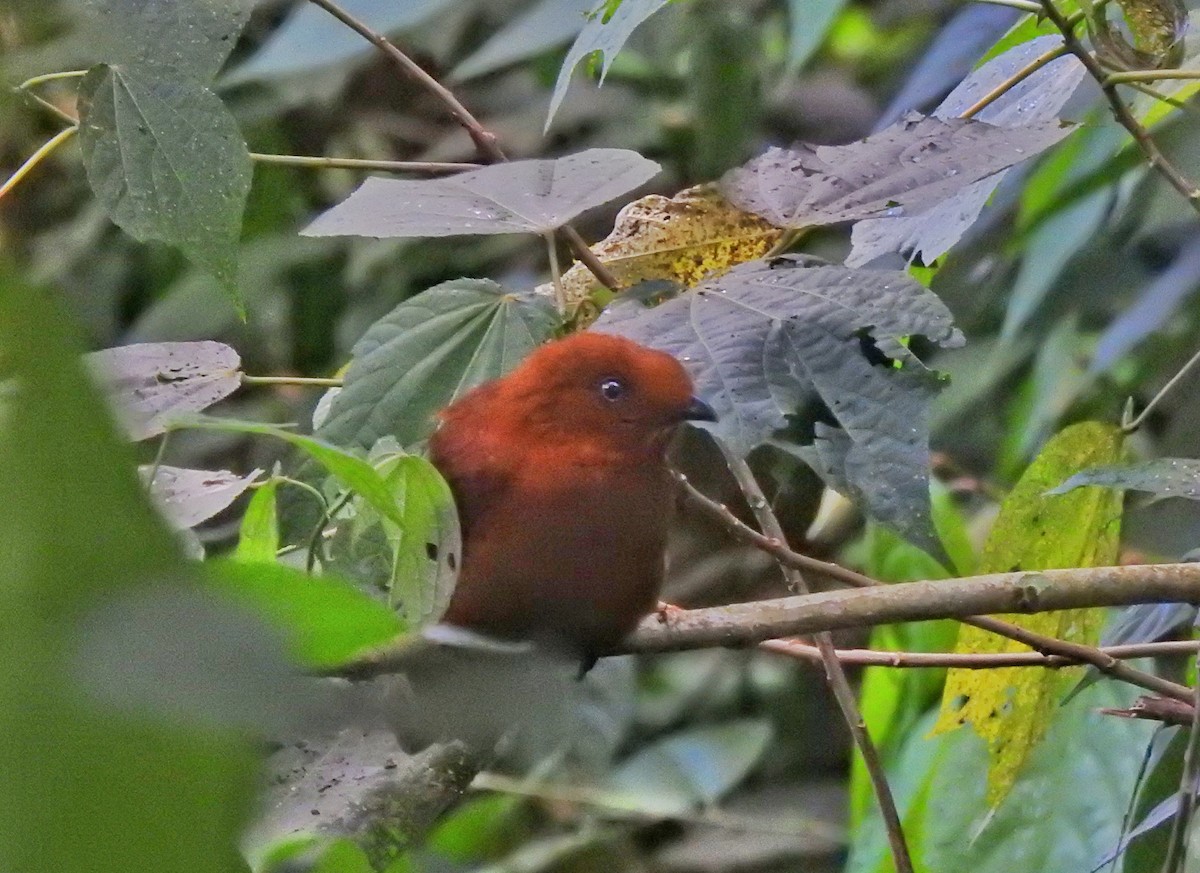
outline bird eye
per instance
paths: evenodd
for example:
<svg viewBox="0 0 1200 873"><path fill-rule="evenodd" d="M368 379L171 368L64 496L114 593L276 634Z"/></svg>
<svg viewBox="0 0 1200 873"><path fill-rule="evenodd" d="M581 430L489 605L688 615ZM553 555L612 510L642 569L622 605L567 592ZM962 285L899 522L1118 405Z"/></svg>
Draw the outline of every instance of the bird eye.
<svg viewBox="0 0 1200 873"><path fill-rule="evenodd" d="M621 381L614 378L610 378L603 381L600 386L600 391L602 395L606 400L613 401L619 400L626 393L626 385Z"/></svg>

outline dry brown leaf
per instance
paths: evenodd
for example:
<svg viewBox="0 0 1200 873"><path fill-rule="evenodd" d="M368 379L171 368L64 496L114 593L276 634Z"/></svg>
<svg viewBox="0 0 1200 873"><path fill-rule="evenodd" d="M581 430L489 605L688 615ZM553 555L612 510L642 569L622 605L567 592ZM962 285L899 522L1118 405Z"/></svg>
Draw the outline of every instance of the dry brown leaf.
<svg viewBox="0 0 1200 873"><path fill-rule="evenodd" d="M645 280L665 279L690 287L704 279L723 273L737 264L763 256L781 236L782 231L762 219L733 207L712 186L699 186L683 190L672 198L652 194L629 204L618 213L613 231L604 241L592 246L592 250L612 273L623 288ZM582 302L598 286L592 274L577 262L562 277L566 300L571 306Z"/></svg>

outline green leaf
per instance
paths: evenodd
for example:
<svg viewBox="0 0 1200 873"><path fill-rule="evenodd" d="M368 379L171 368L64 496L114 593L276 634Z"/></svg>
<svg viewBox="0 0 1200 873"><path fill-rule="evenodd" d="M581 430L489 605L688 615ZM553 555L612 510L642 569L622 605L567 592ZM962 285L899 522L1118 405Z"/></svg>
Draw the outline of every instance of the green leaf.
<svg viewBox="0 0 1200 873"><path fill-rule="evenodd" d="M275 437L296 446L336 477L347 487L367 501L376 511L398 525L404 525L403 517L395 502L390 488L372 464L350 452L317 438L301 435L269 424L201 416L178 416L168 424L171 429L195 428L234 433L245 433Z"/></svg>
<svg viewBox="0 0 1200 873"><path fill-rule="evenodd" d="M790 27L788 59L785 75L791 76L798 72L823 42L827 33L840 12L845 7L847 0L788 0Z"/></svg>
<svg viewBox="0 0 1200 873"><path fill-rule="evenodd" d="M1056 873L1092 870L1118 839L1135 785L1143 748L1155 727L1148 723L1099 715L1098 708L1129 706L1135 692L1115 682L1094 685L1064 706L1008 795L996 809L988 803L984 783L988 763L985 745L969 732L930 736L928 720L914 728L892 772L891 781L918 869L932 873ZM848 873L889 870L886 839L876 811L872 810L868 822L853 835Z"/></svg>
<svg viewBox="0 0 1200 873"><path fill-rule="evenodd" d="M591 149L561 158L507 162L443 178L419 180L370 177L346 199L320 215L302 233L307 236L428 237L483 234L550 233L586 211L633 190L658 174L662 167L634 151L622 149Z"/></svg>
<svg viewBox="0 0 1200 873"><path fill-rule="evenodd" d="M171 535L144 498L127 445L113 431L105 406L83 371L77 345L67 338L69 318L42 293L21 286L0 264L0 453L0 657L0 770L4 775L4 811L0 827L0 853L6 867L31 873L157 871L161 873L232 873L246 869L237 846L258 782L255 748L243 732L211 729L101 702L79 679L81 669L105 666L80 663L76 654L99 610L175 587L191 573L174 552Z"/></svg>
<svg viewBox="0 0 1200 873"><path fill-rule="evenodd" d="M319 668L335 666L350 660L364 650L392 641L404 631L402 623L387 606L363 593L350 583L331 577L315 577L279 564L250 564L232 561L209 562L212 569L210 585L236 603L240 602L283 632L293 657L308 667Z"/></svg>
<svg viewBox="0 0 1200 873"><path fill-rule="evenodd" d="M603 787L611 792L624 792L636 799L636 808L664 816L685 812L699 805L712 805L738 786L761 759L772 737L771 723L760 720L740 720L713 726L686 729L667 736L642 749L621 764L609 777Z"/></svg>
<svg viewBox="0 0 1200 873"><path fill-rule="evenodd" d="M251 180L251 162L238 126L220 99L197 80L160 78L139 67L99 66L92 68L80 86L80 136L88 182L111 219L138 241L158 240L179 247L187 257L215 277L240 307L237 279L237 249L241 220Z"/></svg>
<svg viewBox="0 0 1200 873"><path fill-rule="evenodd" d="M99 33L101 57L108 65L139 68L151 78L186 78L206 82L211 81L237 42L237 38L249 16L252 4L244 0L86 0L85 4Z"/></svg>
<svg viewBox="0 0 1200 873"><path fill-rule="evenodd" d="M369 448L386 435L394 436L401 446L409 446L425 438L432 429L434 413L471 388L505 374L535 347L551 337L560 324L552 303L544 297L509 292L491 280L458 279L433 287L404 302L370 328L354 348L353 359L345 377L343 389L332 402L329 415L316 435L337 445Z"/></svg>
<svg viewBox="0 0 1200 873"><path fill-rule="evenodd" d="M1052 495L1065 494L1077 488L1091 486L1148 492L1160 498L1177 497L1200 501L1200 460L1181 458L1160 458L1144 462L1127 465L1112 465L1095 467L1076 473L1061 484L1046 493Z"/></svg>
<svg viewBox="0 0 1200 873"><path fill-rule="evenodd" d="M449 81L462 82L535 57L574 38L587 23L587 14L595 5L595 0L541 0L522 11L507 22L481 46L458 64L450 74Z"/></svg>
<svg viewBox="0 0 1200 873"><path fill-rule="evenodd" d="M1007 498L986 542L979 569L980 573L1030 571L1111 564L1116 560L1121 514L1121 493L1092 488L1054 497L1045 493L1076 469L1119 459L1122 451L1123 435L1115 426L1086 421L1063 430L1050 441ZM994 806L1004 798L1047 729L1066 683L1077 679L1079 670L1051 671L1038 668L1005 668L990 670L950 670L936 731L949 731L969 722L977 733L987 740L990 756L988 800ZM1088 644L1096 642L1104 619L1103 609L1081 609L1030 615L1005 616L1006 620L1045 635ZM977 628L962 627L956 651L964 653L1025 652L1027 647Z"/></svg>
<svg viewBox="0 0 1200 873"><path fill-rule="evenodd" d="M274 563L279 548L280 538L276 504L276 496L279 480L271 478L256 489L247 507L241 523L239 541L233 557L238 561L248 563Z"/></svg>
<svg viewBox="0 0 1200 873"><path fill-rule="evenodd" d="M340 524L331 548L335 567L344 566L349 576L375 584L386 593L387 603L404 617L407 630L414 630L436 622L450 601L461 560L461 533L453 496L446 482L429 461L417 456L400 453L379 461L377 468L390 492L399 520L380 515L374 508L356 503L353 518Z"/></svg>
<svg viewBox="0 0 1200 873"><path fill-rule="evenodd" d="M605 0L598 0L593 6L589 19L570 48L559 72L551 98L550 105L544 129L548 130L566 92L573 71L580 62L594 52L600 53L601 59L600 83L602 83L616 55L638 26L667 4L669 0L624 0L613 10Z"/></svg>

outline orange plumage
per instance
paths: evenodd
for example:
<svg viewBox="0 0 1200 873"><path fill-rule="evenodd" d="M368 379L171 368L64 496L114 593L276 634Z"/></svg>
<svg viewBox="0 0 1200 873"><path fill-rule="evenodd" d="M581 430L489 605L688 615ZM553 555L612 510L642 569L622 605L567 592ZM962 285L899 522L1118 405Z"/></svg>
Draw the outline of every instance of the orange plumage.
<svg viewBox="0 0 1200 873"><path fill-rule="evenodd" d="M463 554L458 583L443 621L509 639L531 639L589 657L619 643L656 604L664 573L664 552L674 493L664 453L677 426L687 419L714 420L713 410L692 396L692 381L680 363L669 355L616 336L585 332L541 346L509 375L474 389L444 410L430 444L431 459L451 484L463 526Z"/></svg>

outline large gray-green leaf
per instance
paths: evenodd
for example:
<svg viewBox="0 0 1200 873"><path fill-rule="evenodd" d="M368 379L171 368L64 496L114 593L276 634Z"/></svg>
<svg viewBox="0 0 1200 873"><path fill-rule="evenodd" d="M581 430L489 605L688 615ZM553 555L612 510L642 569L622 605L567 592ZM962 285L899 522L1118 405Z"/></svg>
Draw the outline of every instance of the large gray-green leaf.
<svg viewBox="0 0 1200 873"><path fill-rule="evenodd" d="M463 392L510 370L532 349L549 338L560 324L551 302L537 295L512 293L490 280L458 279L431 288L397 306L393 311L373 325L356 345L342 391L333 399L328 417L317 434L338 445L370 448L383 436L393 435L403 447L425 438L433 426L433 414Z"/></svg>
<svg viewBox="0 0 1200 873"><path fill-rule="evenodd" d="M100 55L107 64L125 67L140 67L146 74L173 79L186 78L206 82L211 81L235 45L237 37L249 16L252 3L246 0L86 0L86 5L99 33Z"/></svg>
<svg viewBox="0 0 1200 873"><path fill-rule="evenodd" d="M213 341L135 344L107 349L86 355L86 359L98 381L107 392L124 426L134 441L157 435L165 430L165 419L174 414L200 411L229 395L239 387L241 378L240 357L232 347Z"/></svg>
<svg viewBox="0 0 1200 873"><path fill-rule="evenodd" d="M749 262L651 310L632 302L609 307L594 329L621 334L676 355L692 373L698 393L714 407L719 420L711 429L742 455L768 439L805 398L817 396L830 410L842 429L819 428L809 459L834 487L864 500L866 510L935 554L937 539L930 523L928 485L928 408L937 380L905 346L904 339L917 334L946 347L962 344L962 335L952 326L950 313L935 296L902 273L825 266L805 267L790 259Z"/></svg>
<svg viewBox="0 0 1200 873"><path fill-rule="evenodd" d="M238 66L222 81L229 84L300 73L347 61L377 51L372 44L316 5L306 2L298 5L287 19L244 64ZM376 31L386 34L421 24L452 4L453 0L339 0L338 6Z"/></svg>
<svg viewBox="0 0 1200 873"><path fill-rule="evenodd" d="M1129 465L1096 467L1075 474L1048 494L1061 494L1083 486L1099 486L1111 488L1149 492L1160 498L1180 497L1200 501L1200 459L1161 458Z"/></svg>
<svg viewBox="0 0 1200 873"><path fill-rule="evenodd" d="M495 71L504 67L536 56L576 36L588 21L586 14L595 6L595 0L540 0L504 26L492 36L479 48L455 67L450 76L452 81L463 81Z"/></svg>
<svg viewBox="0 0 1200 873"><path fill-rule="evenodd" d="M899 123L861 141L841 146L811 146L803 144L791 149L775 148L726 175L721 184L725 196L735 205L781 227L802 228L887 215L913 214L935 205L973 183L1032 156L1063 138L1071 131L1054 121L1005 129L974 120L944 120L911 114Z"/></svg>
<svg viewBox="0 0 1200 873"><path fill-rule="evenodd" d="M659 172L660 166L635 152L621 149L593 149L556 159L519 161L495 165L445 178L420 180L369 177L351 196L322 214L302 232L311 236L428 237L481 234L544 233L557 229L584 211L607 202L640 186Z"/></svg>
<svg viewBox="0 0 1200 873"><path fill-rule="evenodd" d="M88 182L112 220L138 241L158 240L180 247L188 258L218 279L227 292L237 298L237 248L243 211L251 180L251 162L236 122L219 99L198 80L162 78L140 67L114 67L99 65L89 72L80 86L80 136Z"/></svg>
<svg viewBox="0 0 1200 873"><path fill-rule="evenodd" d="M928 265L951 248L977 219L984 206L1007 172L1003 170L972 184L917 216L900 216L861 220L852 229L853 248L846 260L847 266L860 266L887 252L914 254ZM974 116L979 121L1002 127L1016 127L1053 121L1085 75L1083 65L1073 55L1065 55L1049 63L1019 83ZM932 115L937 118L950 120L960 116L991 91L1041 55L1061 44L1061 37L1045 36L1020 44L980 67L950 93Z"/></svg>
<svg viewBox="0 0 1200 873"><path fill-rule="evenodd" d="M604 13L609 0L599 0L593 4L590 17L568 52L559 73L552 95L544 130L548 130L565 94L575 67L585 58L595 52L601 54L601 85L616 55L638 26L668 3L670 0L623 0L609 16Z"/></svg>

